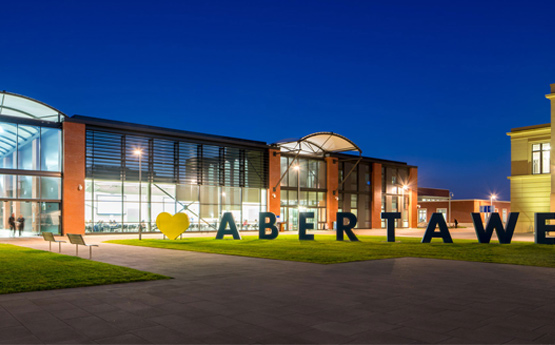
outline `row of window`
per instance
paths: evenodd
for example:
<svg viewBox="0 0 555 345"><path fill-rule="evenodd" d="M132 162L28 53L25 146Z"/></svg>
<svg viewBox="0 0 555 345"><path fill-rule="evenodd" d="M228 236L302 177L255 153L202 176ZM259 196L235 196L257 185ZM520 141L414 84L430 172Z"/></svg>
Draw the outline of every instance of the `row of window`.
<svg viewBox="0 0 555 345"><path fill-rule="evenodd" d="M191 230L211 231L216 230L223 212L231 212L237 224L241 224L243 229L254 229L258 221L259 212L266 210L266 189L233 187L226 187L127 182L86 180L85 195L87 232L115 232L138 231L139 223L143 224L143 230L148 231L157 231L156 224L156 217L162 212L168 212L172 214L183 212L188 214L191 224Z"/></svg>
<svg viewBox="0 0 555 345"><path fill-rule="evenodd" d="M326 180L326 161L311 159L282 156L281 158L280 167L281 168L280 177L283 176L281 183L281 187L298 187L300 183L300 188L323 189L327 189Z"/></svg>
<svg viewBox="0 0 555 345"><path fill-rule="evenodd" d="M283 206L295 206L299 205L302 207L326 207L326 192L301 191L299 196L298 191L294 190L282 190L280 204Z"/></svg>
<svg viewBox="0 0 555 345"><path fill-rule="evenodd" d="M427 209L423 208L419 208L418 211L418 223L424 223L428 222L428 214ZM454 218L450 220L448 220L448 209L446 208L436 208L435 212L437 213L441 213L443 216L446 222L451 223L449 222L454 221ZM502 209L502 219L503 223L507 223L507 212L508 212L506 208ZM487 217L487 213L486 213L482 216ZM495 212L499 212L498 208ZM430 211L434 212L433 210Z"/></svg>
<svg viewBox="0 0 555 345"><path fill-rule="evenodd" d="M165 202L168 200L186 203L190 202L199 201L204 204L241 204L242 202L261 203L265 203L265 199L263 199L260 190L256 188L224 187L207 186L146 183L123 182L117 181L98 181L86 180L85 200L92 200L106 198L105 201L124 201L146 202L150 200L152 202Z"/></svg>
<svg viewBox="0 0 555 345"><path fill-rule="evenodd" d="M61 200L61 178L57 177L34 176L16 175L10 175L0 174L0 198L13 199L32 199L55 200Z"/></svg>
<svg viewBox="0 0 555 345"><path fill-rule="evenodd" d="M344 190L352 192L358 192L371 193L371 165L368 163L361 162L355 167L356 162L338 162L339 176L339 190Z"/></svg>
<svg viewBox="0 0 555 345"><path fill-rule="evenodd" d="M418 202L419 201L425 202L428 201L449 201L449 198L447 197L441 197L439 198L419 198Z"/></svg>

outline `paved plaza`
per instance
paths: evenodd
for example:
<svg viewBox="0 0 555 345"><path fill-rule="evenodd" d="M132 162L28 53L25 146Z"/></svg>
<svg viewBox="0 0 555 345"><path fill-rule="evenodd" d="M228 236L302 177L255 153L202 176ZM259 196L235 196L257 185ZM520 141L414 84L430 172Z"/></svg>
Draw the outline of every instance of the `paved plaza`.
<svg viewBox="0 0 555 345"><path fill-rule="evenodd" d="M99 248L93 248L93 259L171 276L168 280L13 294L0 295L0 343L206 343L210 344L231 343L555 343L555 269L428 259L407 258L325 265L138 247L101 243ZM37 238L5 240L1 242L48 250L48 244ZM62 246L62 254L75 255L74 247L67 244ZM87 236L87 242L99 243L108 237ZM82 249L80 257L87 257L88 252Z"/></svg>

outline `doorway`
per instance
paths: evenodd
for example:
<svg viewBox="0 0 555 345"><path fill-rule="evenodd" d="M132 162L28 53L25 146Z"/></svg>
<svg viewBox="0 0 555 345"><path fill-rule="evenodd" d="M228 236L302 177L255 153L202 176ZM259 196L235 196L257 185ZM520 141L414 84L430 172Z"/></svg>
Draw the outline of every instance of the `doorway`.
<svg viewBox="0 0 555 345"><path fill-rule="evenodd" d="M59 236L61 227L61 214L59 202L42 202L30 201L8 200L0 200L0 237L30 237L39 236L42 231L48 231Z"/></svg>

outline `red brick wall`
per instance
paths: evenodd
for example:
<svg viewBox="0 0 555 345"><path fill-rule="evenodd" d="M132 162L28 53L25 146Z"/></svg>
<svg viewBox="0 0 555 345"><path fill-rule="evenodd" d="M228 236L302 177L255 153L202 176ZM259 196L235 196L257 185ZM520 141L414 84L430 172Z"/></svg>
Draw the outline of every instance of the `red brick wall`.
<svg viewBox="0 0 555 345"><path fill-rule="evenodd" d="M381 228L381 211L382 201L381 197L382 193L382 165L377 163L372 163L372 169L371 184L372 190L371 213L371 228L376 229Z"/></svg>
<svg viewBox="0 0 555 345"><path fill-rule="evenodd" d="M460 223L465 223L472 224L471 212L479 212L479 210L481 205L490 205L490 202L485 200L451 200L451 220L453 223L455 218ZM433 213L437 212L437 208L445 208L449 212L449 201L432 201L422 202L419 203L421 209L427 209L427 222ZM493 204L502 218L502 210L507 208L507 216L510 211L510 202L498 201Z"/></svg>
<svg viewBox="0 0 555 345"><path fill-rule="evenodd" d="M409 169L409 178L408 185L410 189L409 212L408 219L409 217L409 227L413 228L417 228L418 216L417 206L418 194L418 175L416 166Z"/></svg>
<svg viewBox="0 0 555 345"><path fill-rule="evenodd" d="M281 158L279 149L269 149L269 181L268 202L268 211L273 213L277 216L281 215L280 214L280 185L277 185L281 176L280 161L280 157ZM277 184L276 190L274 192L274 188Z"/></svg>
<svg viewBox="0 0 555 345"><path fill-rule="evenodd" d="M328 229L333 229L333 224L336 220L336 214L338 210L338 202L337 198L338 196L339 174L338 163L336 158L330 157L326 157L327 175L327 221ZM335 195L333 194L335 191Z"/></svg>
<svg viewBox="0 0 555 345"><path fill-rule="evenodd" d="M62 233L65 234L69 233L84 234L85 230L85 163L85 125L68 122L63 122L63 186L62 209Z"/></svg>

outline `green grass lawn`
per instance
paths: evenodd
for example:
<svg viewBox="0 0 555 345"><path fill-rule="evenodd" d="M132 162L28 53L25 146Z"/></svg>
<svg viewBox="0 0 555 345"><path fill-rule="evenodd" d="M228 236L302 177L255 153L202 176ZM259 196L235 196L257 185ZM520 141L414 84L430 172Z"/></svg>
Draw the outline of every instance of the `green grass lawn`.
<svg viewBox="0 0 555 345"><path fill-rule="evenodd" d="M109 284L142 281L162 279L169 279L169 277L119 266L112 265L80 258L6 244L0 244L0 294L66 288Z"/></svg>
<svg viewBox="0 0 555 345"><path fill-rule="evenodd" d="M462 240L454 239L454 244L443 244L440 239L434 239L428 244L422 244L419 238L396 237L398 242L392 243L385 242L385 237L365 236L358 236L360 242L343 242L335 241L335 236L327 235L315 235L315 241L299 241L297 235L280 235L276 240L260 240L255 236L245 236L242 240L203 238L190 238L179 240L112 240L106 242L121 244L162 248L253 257L326 264L405 257L413 257L470 261L550 267L555 267L555 246L549 245L540 245L524 242L517 242L502 245L492 241L492 244L480 244L475 240Z"/></svg>

